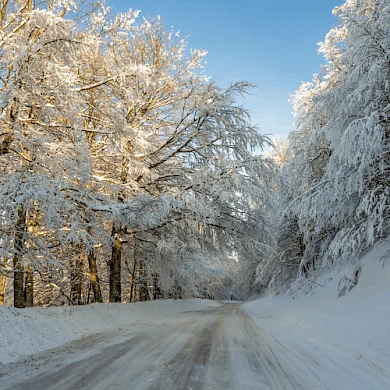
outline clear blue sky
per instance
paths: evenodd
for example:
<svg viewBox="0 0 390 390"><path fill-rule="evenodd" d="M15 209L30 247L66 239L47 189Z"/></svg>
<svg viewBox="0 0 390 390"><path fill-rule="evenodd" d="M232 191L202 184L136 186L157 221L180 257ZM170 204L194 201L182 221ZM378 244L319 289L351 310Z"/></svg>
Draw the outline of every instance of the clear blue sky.
<svg viewBox="0 0 390 390"><path fill-rule="evenodd" d="M294 119L291 114L292 108L288 101L289 95L299 87L302 81L310 81L313 73L319 72L320 66L325 61L317 53L317 43L323 40L326 34L337 22L331 11L336 6L342 4L343 0L194 0L107 0L107 4L113 7L114 12L121 12L130 8L141 10L141 17L155 17L160 13L168 29L173 26L175 30L180 30L182 36L189 36L189 44L191 48L201 48L208 51L206 70L206 74L212 76L218 85L225 86L237 80L247 80L262 88L253 91L252 95L244 100L244 105L251 110L253 123L258 123L262 133L285 136L292 130Z"/></svg>

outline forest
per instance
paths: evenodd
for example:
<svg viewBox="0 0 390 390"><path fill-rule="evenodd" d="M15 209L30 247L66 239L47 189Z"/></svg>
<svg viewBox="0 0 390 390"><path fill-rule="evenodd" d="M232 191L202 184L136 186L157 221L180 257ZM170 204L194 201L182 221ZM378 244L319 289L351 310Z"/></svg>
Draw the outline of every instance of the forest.
<svg viewBox="0 0 390 390"><path fill-rule="evenodd" d="M390 108L390 3L386 0L349 0L333 10L339 24L328 33L318 49L325 63L310 83L306 82L291 96L297 127L286 140L267 137L252 123L250 113L241 102L255 85L245 80L221 89L207 74L205 51L192 49L176 30L166 28L162 19L141 19L137 10L118 14L100 2L61 0L0 0L0 304L21 308L35 306L83 305L95 302L127 302L188 297L241 299L271 291L279 293L312 288L319 271L352 263L355 269L351 285L358 282L361 255L389 232Z"/></svg>

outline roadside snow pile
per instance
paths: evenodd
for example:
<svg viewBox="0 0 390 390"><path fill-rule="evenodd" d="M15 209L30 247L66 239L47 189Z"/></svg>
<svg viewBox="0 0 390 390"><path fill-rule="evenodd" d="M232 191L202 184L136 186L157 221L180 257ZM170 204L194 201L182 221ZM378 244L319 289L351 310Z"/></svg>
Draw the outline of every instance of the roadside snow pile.
<svg viewBox="0 0 390 390"><path fill-rule="evenodd" d="M333 354L338 351L341 359L346 356L358 360L375 369L380 374L389 375L390 370L390 242L382 241L364 256L359 265L344 269L337 273L325 275L321 278L316 279L316 283L323 284L323 288L318 287L309 295L298 297L269 297L246 303L244 307L254 318L260 327L271 332L280 339L288 333L293 336L297 345L292 347L299 350L302 343L313 345L312 356L321 359L319 352L314 350L320 343L323 348L321 354L328 348L329 352Z"/></svg>
<svg viewBox="0 0 390 390"><path fill-rule="evenodd" d="M134 326L159 322L169 323L174 320L174 316L189 311L196 311L218 306L218 302L207 300L192 299L188 300L166 300L127 304L96 304L85 306L62 307L19 309L0 307L0 364L10 363L23 357L60 346L77 339L94 334L109 331L116 331L120 328L128 329Z"/></svg>

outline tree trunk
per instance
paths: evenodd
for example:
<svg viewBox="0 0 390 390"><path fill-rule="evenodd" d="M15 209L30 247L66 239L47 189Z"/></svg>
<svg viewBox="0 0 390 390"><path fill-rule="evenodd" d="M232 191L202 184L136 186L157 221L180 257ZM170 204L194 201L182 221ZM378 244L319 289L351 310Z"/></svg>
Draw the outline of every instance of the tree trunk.
<svg viewBox="0 0 390 390"><path fill-rule="evenodd" d="M115 241L112 247L112 256L109 262L109 273L110 271L109 280L109 302L121 302L121 270L122 248L122 241L120 237L121 230L121 226L117 227L113 223L112 236L115 240Z"/></svg>
<svg viewBox="0 0 390 390"><path fill-rule="evenodd" d="M7 277L6 271L4 269L1 271L0 288L0 305L4 305L5 297L5 292ZM4 268L6 268L8 264L8 259L4 259Z"/></svg>
<svg viewBox="0 0 390 390"><path fill-rule="evenodd" d="M123 226L119 223L117 227L114 221L113 223L112 230L112 238L114 239L114 243L112 246L112 256L110 261L108 262L110 275L109 276L109 302L121 302L121 272L122 250L123 240L121 239L122 227ZM129 159L125 156L123 156L122 163L121 180L122 184L126 184L127 180L128 173ZM124 199L124 195L119 193L118 198L118 202L123 203Z"/></svg>
<svg viewBox="0 0 390 390"><path fill-rule="evenodd" d="M140 261L139 264L140 264L139 269L140 267L139 282L138 280L139 286L139 300L141 301L145 301L149 300L149 296L147 279L146 268L145 263Z"/></svg>
<svg viewBox="0 0 390 390"><path fill-rule="evenodd" d="M98 274L97 270L96 255L94 249L91 249L88 253L87 255L89 267L89 275L94 295L94 302L98 302L101 303L103 302L100 283Z"/></svg>
<svg viewBox="0 0 390 390"><path fill-rule="evenodd" d="M158 276L156 275L154 275L153 280L153 287L154 285L153 294L153 299L155 300L160 298L161 296L161 292L159 287L158 286Z"/></svg>
<svg viewBox="0 0 390 390"><path fill-rule="evenodd" d="M32 268L30 265L27 270L25 282L25 301L26 307L33 307L34 303L33 301L34 293L34 280Z"/></svg>
<svg viewBox="0 0 390 390"><path fill-rule="evenodd" d="M82 299L82 293L83 271L83 266L82 257L80 256L74 261L71 273L71 300L74 305L81 305L83 304Z"/></svg>
<svg viewBox="0 0 390 390"><path fill-rule="evenodd" d="M132 302L134 301L135 295L135 286L136 268L137 263L134 257L133 262L133 269L131 275L131 284L129 297L129 301Z"/></svg>
<svg viewBox="0 0 390 390"><path fill-rule="evenodd" d="M24 282L24 274L23 265L21 265L21 261L22 255L14 254L13 262L14 268L14 281L13 285L14 291L14 307L19 308L24 308L26 305L25 299Z"/></svg>
<svg viewBox="0 0 390 390"><path fill-rule="evenodd" d="M28 265L27 269L25 281L25 299L26 307L33 307L34 303L34 282L33 265ZM39 232L40 214L38 205L37 208L31 212L27 220L27 230L28 234L34 237L37 237ZM33 240L31 244L27 244L27 249L31 248L35 248L35 244Z"/></svg>
<svg viewBox="0 0 390 390"><path fill-rule="evenodd" d="M13 288L14 286L14 307L19 308L23 308L26 306L24 286L24 268L23 264L24 242L24 233L26 229L26 214L24 208L20 207L18 211L18 220L16 224L15 242L14 245L15 252L13 257L14 279Z"/></svg>

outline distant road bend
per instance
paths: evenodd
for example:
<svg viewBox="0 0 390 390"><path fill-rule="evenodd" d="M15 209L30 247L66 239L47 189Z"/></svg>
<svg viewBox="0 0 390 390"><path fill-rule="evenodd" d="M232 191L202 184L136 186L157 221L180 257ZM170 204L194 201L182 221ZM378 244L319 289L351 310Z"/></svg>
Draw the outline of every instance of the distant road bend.
<svg viewBox="0 0 390 390"><path fill-rule="evenodd" d="M173 325L161 324L143 326L135 330L119 330L116 335L104 336L95 340L89 340L88 347L78 351L82 343L77 343L72 347L76 350L59 360L58 353L42 362L36 360L27 367L26 377L7 375L0 378L0 388L9 380L7 389L40 390L79 390L84 389L109 390L187 390L225 390L254 389L259 390L308 389L355 389L376 389L380 387L372 387L348 366L348 362L331 361L319 370L319 364L303 348L300 352L295 346L297 342L292 333L279 338L277 330L261 326L261 322L256 323L239 304L223 304L216 308L198 312L188 312L181 315L180 320ZM14 371L24 368L15 366ZM299 341L301 346L306 342ZM340 378L345 378L342 384Z"/></svg>

